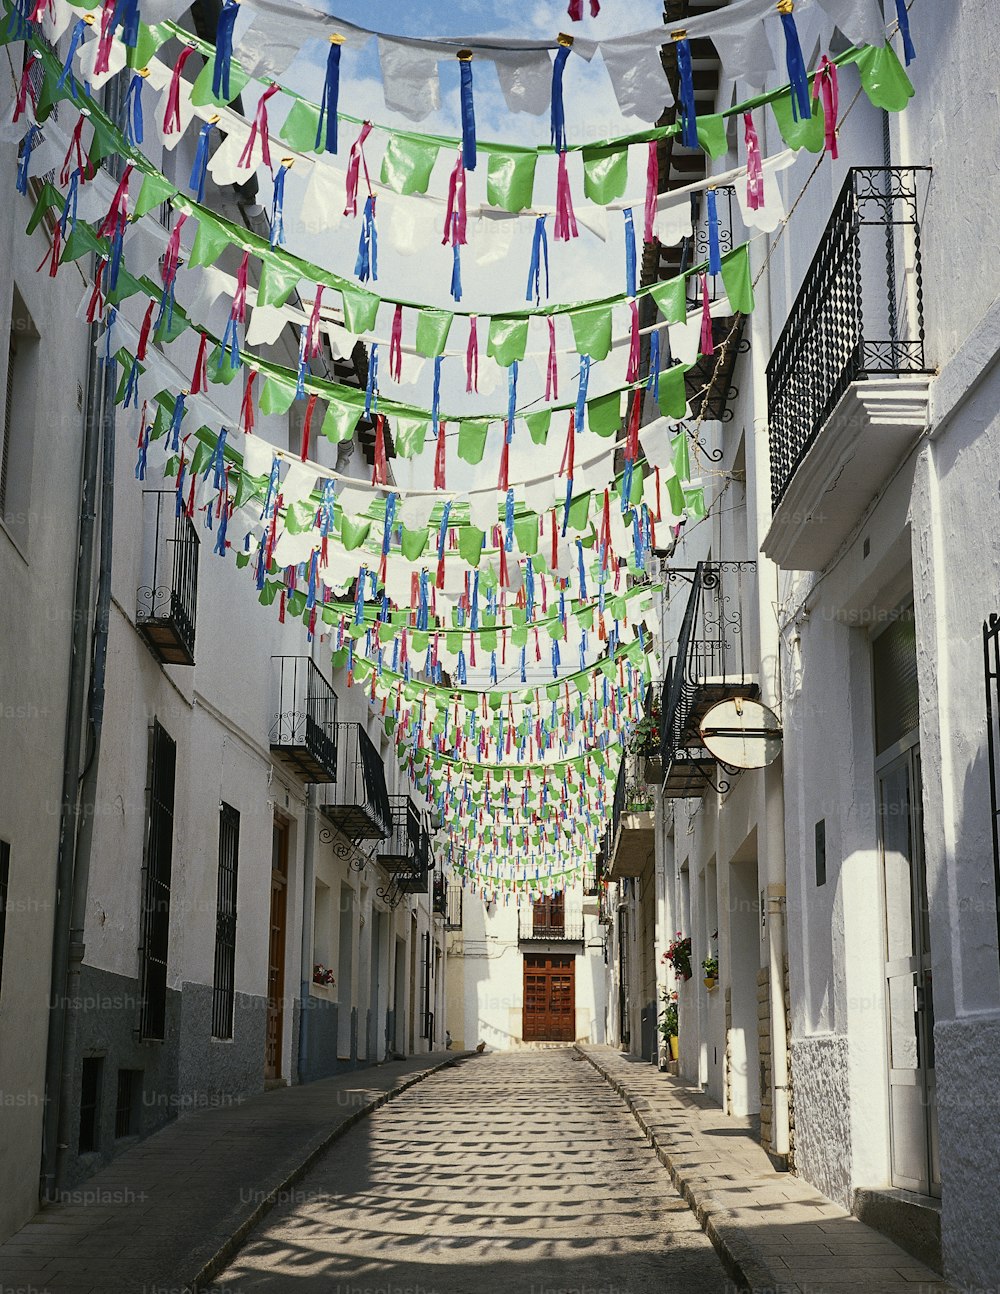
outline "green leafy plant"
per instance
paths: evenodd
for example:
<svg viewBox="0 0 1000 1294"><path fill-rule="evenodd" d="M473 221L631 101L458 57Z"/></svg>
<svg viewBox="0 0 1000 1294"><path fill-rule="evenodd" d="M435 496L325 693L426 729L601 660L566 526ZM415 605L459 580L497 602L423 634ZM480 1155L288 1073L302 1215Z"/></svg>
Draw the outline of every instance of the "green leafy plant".
<svg viewBox="0 0 1000 1294"><path fill-rule="evenodd" d="M661 1036L667 1039L678 1034L678 1018L677 991L664 989L661 993L661 999L664 1004L663 1010L660 1014L658 1029Z"/></svg>
<svg viewBox="0 0 1000 1294"><path fill-rule="evenodd" d="M718 978L719 963L717 957L709 956L702 960L702 967L706 978Z"/></svg>

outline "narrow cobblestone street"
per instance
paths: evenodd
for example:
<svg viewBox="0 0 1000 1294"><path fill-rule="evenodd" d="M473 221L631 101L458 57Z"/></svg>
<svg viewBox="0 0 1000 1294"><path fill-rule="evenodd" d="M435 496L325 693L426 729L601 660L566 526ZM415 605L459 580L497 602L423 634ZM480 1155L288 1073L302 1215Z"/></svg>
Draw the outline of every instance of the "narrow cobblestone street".
<svg viewBox="0 0 1000 1294"><path fill-rule="evenodd" d="M214 1294L327 1294L369 1290L431 1294L522 1293L568 1290L629 1294L721 1294L728 1282L714 1250L617 1095L571 1049L495 1053L431 1077L362 1121L330 1149L256 1232L212 1288Z"/></svg>

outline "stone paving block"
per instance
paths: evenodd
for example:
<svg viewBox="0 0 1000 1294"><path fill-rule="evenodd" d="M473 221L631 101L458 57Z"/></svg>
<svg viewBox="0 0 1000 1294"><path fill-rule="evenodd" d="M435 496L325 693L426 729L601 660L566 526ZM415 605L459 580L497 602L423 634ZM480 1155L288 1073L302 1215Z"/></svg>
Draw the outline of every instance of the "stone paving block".
<svg viewBox="0 0 1000 1294"><path fill-rule="evenodd" d="M76 1193L94 1203L65 1202L46 1207L0 1248L0 1281L9 1283L16 1270L17 1287L40 1294L79 1294L91 1288L104 1294L131 1294L158 1289L180 1293L225 1246L238 1241L240 1229L267 1212L271 1195L301 1172L331 1139L394 1093L463 1058L463 1053L438 1053L373 1068L360 1083L356 1074L259 1094L229 1108L190 1112L131 1149L79 1187Z"/></svg>
<svg viewBox="0 0 1000 1294"><path fill-rule="evenodd" d="M671 1075L650 1076L649 1065L640 1065L611 1048L577 1045L578 1049L626 1101L640 1126L650 1135L659 1156L737 1280L753 1294L903 1294L948 1294L949 1287L938 1275L793 1175L776 1172L768 1156L753 1139L748 1124L740 1138L737 1121L720 1121L718 1109L701 1093L693 1093Z"/></svg>

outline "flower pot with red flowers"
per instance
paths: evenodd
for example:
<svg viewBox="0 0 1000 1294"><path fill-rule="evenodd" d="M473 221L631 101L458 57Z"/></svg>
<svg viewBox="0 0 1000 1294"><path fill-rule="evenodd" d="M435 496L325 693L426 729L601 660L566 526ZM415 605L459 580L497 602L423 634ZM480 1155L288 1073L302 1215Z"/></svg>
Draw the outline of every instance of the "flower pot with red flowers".
<svg viewBox="0 0 1000 1294"><path fill-rule="evenodd" d="M668 962L676 974L684 980L690 980L692 975L691 960L691 936L684 937L679 930L663 955L663 961Z"/></svg>

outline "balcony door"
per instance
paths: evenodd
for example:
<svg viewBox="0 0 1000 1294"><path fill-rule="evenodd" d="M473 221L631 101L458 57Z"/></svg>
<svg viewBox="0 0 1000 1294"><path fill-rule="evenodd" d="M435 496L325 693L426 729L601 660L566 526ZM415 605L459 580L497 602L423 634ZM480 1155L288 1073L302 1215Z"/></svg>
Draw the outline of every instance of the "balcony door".
<svg viewBox="0 0 1000 1294"><path fill-rule="evenodd" d="M524 978L522 1036L524 1041L574 1042L576 1036L575 1025L575 959L573 955L561 954L526 954L524 958Z"/></svg>

